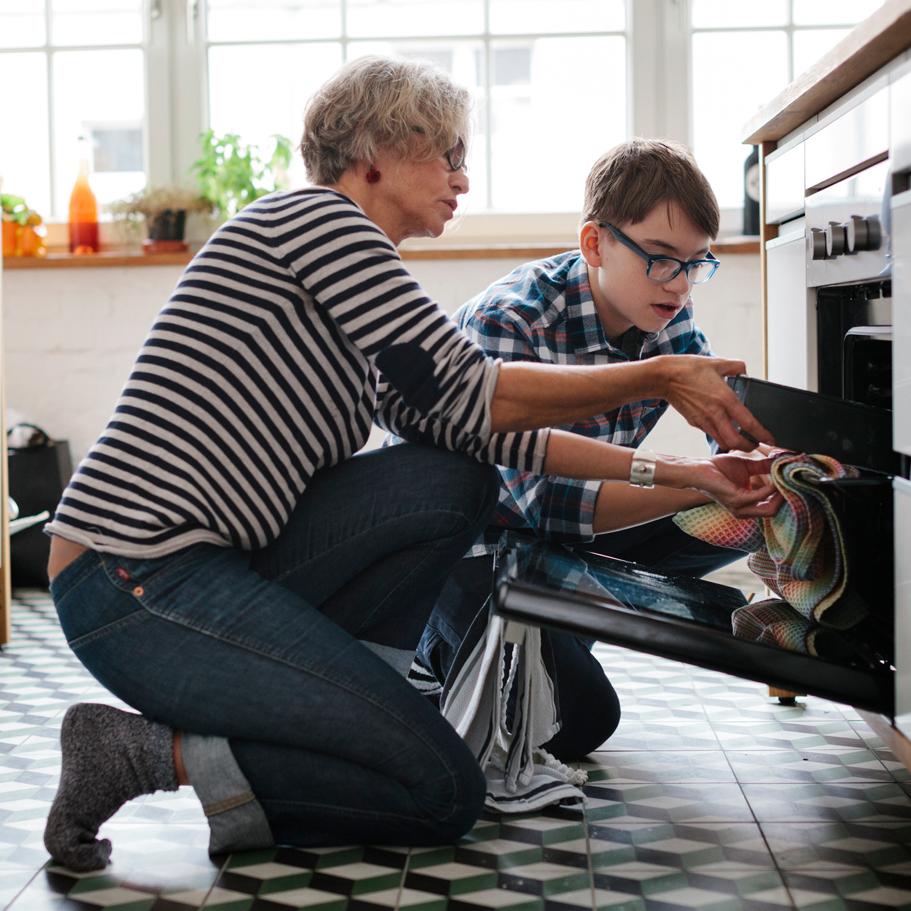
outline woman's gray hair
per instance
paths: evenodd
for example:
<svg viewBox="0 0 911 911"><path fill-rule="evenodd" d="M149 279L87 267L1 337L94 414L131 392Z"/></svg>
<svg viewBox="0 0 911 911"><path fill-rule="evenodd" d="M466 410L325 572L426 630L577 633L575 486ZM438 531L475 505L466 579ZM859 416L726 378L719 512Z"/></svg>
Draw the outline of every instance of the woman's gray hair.
<svg viewBox="0 0 911 911"><path fill-rule="evenodd" d="M468 91L454 84L448 76L431 64L420 61L369 56L347 63L315 93L307 105L300 149L309 179L315 184L334 184L355 162L371 163L379 149L390 149L405 158L432 160L457 144L459 137L468 142L471 100ZM415 146L416 136L421 136L425 141Z"/></svg>

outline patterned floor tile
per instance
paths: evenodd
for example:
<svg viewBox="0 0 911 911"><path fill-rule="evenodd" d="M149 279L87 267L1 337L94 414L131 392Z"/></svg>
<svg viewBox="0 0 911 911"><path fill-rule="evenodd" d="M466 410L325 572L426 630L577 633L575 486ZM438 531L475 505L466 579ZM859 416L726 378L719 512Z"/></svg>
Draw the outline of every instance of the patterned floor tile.
<svg viewBox="0 0 911 911"><path fill-rule="evenodd" d="M0 908L4 908L14 900L19 893L23 891L35 874L35 868L0 862Z"/></svg>
<svg viewBox="0 0 911 911"><path fill-rule="evenodd" d="M720 745L712 727L702 713L690 718L681 717L666 706L662 706L661 710L654 713L654 717L643 720L634 717L624 709L624 713L616 732L601 746L598 751L662 751L666 750L678 752L686 750L703 751L718 750Z"/></svg>
<svg viewBox="0 0 911 911"><path fill-rule="evenodd" d="M454 857L456 861L475 866L502 869L540 861L544 859L544 849L542 845L499 838L461 844L456 850ZM415 869L415 864L410 864L408 869Z"/></svg>
<svg viewBox="0 0 911 911"><path fill-rule="evenodd" d="M838 819L864 822L905 820L911 827L911 797L895 782L852 782L839 783L785 784L743 784L743 791L756 818L761 823L767 821L793 821L827 819Z"/></svg>
<svg viewBox="0 0 911 911"><path fill-rule="evenodd" d="M114 842L113 864L99 873L79 876L49 863L42 841L43 822L59 776L58 730L67 704L88 699L118 705L85 671L67 648L46 592L17 593L13 612L14 641L0 652L0 907L15 911L191 911L203 907L226 911L465 911L674 911L678 909L911 908L911 776L853 711L821 700L801 697L795 706L779 705L762 685L609 646L593 650L620 692L624 715L617 733L583 765L589 773L585 804L517 817L485 816L459 844L427 848L354 846L320 849L279 848L234 855L215 864L206 854L207 827L191 790L136 800L102 829Z"/></svg>
<svg viewBox="0 0 911 911"><path fill-rule="evenodd" d="M783 749L808 750L829 745L847 747L854 749L865 749L864 741L844 718L812 716L772 718L764 722L745 720L713 720L712 726L723 748L727 751L779 750Z"/></svg>
<svg viewBox="0 0 911 911"><path fill-rule="evenodd" d="M505 868L499 872L499 884L501 888L543 896L553 896L559 893L591 888L591 874L587 869L546 861L541 861L533 863Z"/></svg>
<svg viewBox="0 0 911 911"><path fill-rule="evenodd" d="M634 860L685 869L721 864L727 869L739 869L747 873L763 873L775 867L759 826L754 823L681 823L658 826L607 821L592 824L590 834L591 851L593 868ZM598 859L601 846L614 849L614 855L608 855L605 861Z"/></svg>
<svg viewBox="0 0 911 911"><path fill-rule="evenodd" d="M871 750L863 748L835 745L826 745L802 750L748 751L727 751L726 756L738 781L746 783L757 783L791 781L797 782L892 781L893 777L889 770Z"/></svg>
<svg viewBox="0 0 911 911"><path fill-rule="evenodd" d="M666 820L673 822L688 821L695 822L752 821L753 817L739 786L727 783L707 784L686 784L619 782L608 781L589 784L583 788L586 798L586 815L588 819L613 818Z"/></svg>
<svg viewBox="0 0 911 911"><path fill-rule="evenodd" d="M911 824L888 822L869 823L824 821L808 823L761 823L761 830L778 867L784 870L807 869L826 870L856 867L878 869L911 863ZM906 874L911 885L911 869Z"/></svg>
<svg viewBox="0 0 911 911"><path fill-rule="evenodd" d="M724 753L719 750L700 752L696 751L674 752L650 751L600 752L592 754L589 761L576 764L587 772L590 783L613 782L664 782L673 781L677 783L702 782L734 782L734 775Z"/></svg>
<svg viewBox="0 0 911 911"><path fill-rule="evenodd" d="M843 890L839 888L838 892L829 892L824 889L804 887L799 884L801 880L788 873L789 891L797 908L815 911L874 911L874 909L911 909L911 890L881 885L874 885L854 890Z"/></svg>
<svg viewBox="0 0 911 911"><path fill-rule="evenodd" d="M405 887L441 895L456 895L496 888L498 884L497 871L478 866L455 862L449 862L407 871L404 883Z"/></svg>

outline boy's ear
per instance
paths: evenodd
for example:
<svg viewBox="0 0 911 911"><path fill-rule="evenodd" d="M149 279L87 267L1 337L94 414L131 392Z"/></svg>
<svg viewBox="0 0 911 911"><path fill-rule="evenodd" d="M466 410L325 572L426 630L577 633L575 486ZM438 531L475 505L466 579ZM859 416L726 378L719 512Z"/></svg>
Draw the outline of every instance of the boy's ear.
<svg viewBox="0 0 911 911"><path fill-rule="evenodd" d="M586 221L581 227L579 233L579 246L583 256L589 266L598 268L603 265L603 258L605 253L603 236L596 221Z"/></svg>

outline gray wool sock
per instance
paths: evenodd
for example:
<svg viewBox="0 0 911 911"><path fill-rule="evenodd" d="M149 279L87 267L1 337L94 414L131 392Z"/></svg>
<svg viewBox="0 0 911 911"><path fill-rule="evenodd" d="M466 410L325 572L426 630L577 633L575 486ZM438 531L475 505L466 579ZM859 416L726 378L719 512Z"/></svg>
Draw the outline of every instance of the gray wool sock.
<svg viewBox="0 0 911 911"><path fill-rule="evenodd" d="M99 827L130 799L159 790L177 790L178 784L173 759L173 732L166 726L106 705L86 703L69 707L61 728L62 767L59 787L49 815L44 835L45 846L55 861L75 871L81 872L104 868L111 853L111 841L96 838Z"/></svg>

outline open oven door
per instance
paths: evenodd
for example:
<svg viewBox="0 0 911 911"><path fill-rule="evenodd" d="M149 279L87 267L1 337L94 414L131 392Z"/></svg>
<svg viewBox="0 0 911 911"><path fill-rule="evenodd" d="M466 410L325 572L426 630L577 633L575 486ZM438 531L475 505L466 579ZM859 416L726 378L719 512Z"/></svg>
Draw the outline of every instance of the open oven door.
<svg viewBox="0 0 911 911"><path fill-rule="evenodd" d="M748 602L740 590L702 580L658 575L637 565L599 555L576 552L567 547L527 543L510 543L500 553L493 610L504 618L565 631L798 692L814 695L893 717L894 711L894 676L888 638L871 637L884 647L859 638L851 641L850 654L824 658L737 638L732 633L731 613Z"/></svg>

